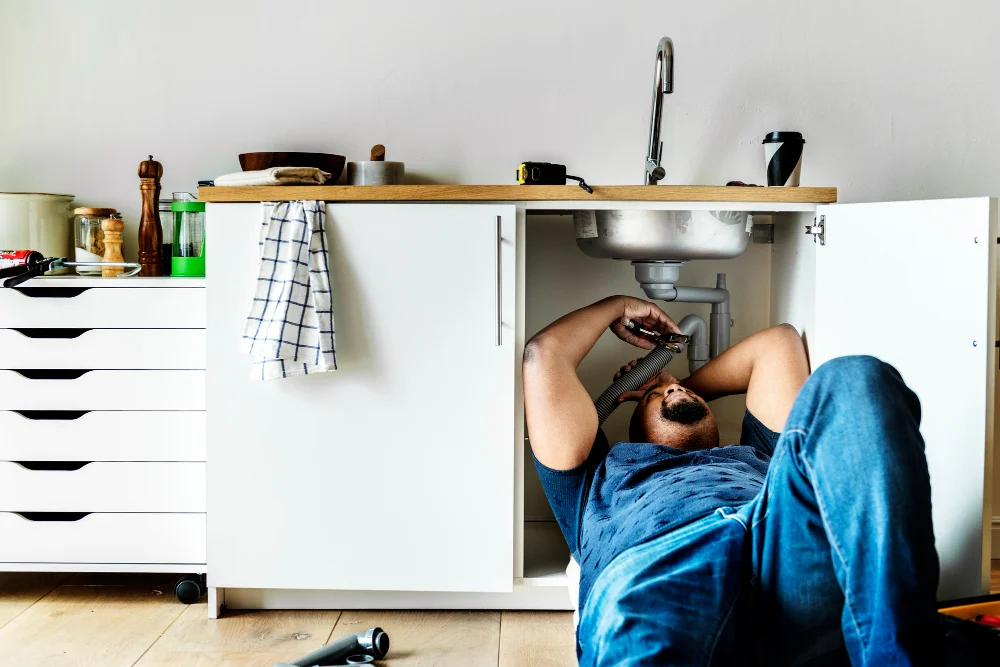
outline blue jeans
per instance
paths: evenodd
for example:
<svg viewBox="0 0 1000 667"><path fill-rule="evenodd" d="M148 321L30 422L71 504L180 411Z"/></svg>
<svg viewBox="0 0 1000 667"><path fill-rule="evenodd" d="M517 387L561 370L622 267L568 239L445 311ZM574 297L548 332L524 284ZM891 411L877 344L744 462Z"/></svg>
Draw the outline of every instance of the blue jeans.
<svg viewBox="0 0 1000 667"><path fill-rule="evenodd" d="M920 402L892 367L870 356L833 359L815 371L801 390L778 442L761 493L743 508L721 508L709 516L621 554L597 577L581 614L578 638L582 665L923 665L937 662L934 632L938 564L932 528L929 477L919 428Z"/></svg>

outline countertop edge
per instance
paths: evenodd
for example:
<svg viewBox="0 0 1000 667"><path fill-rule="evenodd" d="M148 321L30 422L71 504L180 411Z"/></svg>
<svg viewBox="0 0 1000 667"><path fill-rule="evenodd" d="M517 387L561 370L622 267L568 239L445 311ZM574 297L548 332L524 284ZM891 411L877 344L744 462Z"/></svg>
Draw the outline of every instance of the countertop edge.
<svg viewBox="0 0 1000 667"><path fill-rule="evenodd" d="M212 203L305 200L336 202L469 201L619 201L796 203L823 204L837 202L837 189L833 187L795 187L677 186L672 185L652 186L630 185L592 186L595 192L591 195L576 186L462 185L336 186L255 186L199 187L199 200Z"/></svg>

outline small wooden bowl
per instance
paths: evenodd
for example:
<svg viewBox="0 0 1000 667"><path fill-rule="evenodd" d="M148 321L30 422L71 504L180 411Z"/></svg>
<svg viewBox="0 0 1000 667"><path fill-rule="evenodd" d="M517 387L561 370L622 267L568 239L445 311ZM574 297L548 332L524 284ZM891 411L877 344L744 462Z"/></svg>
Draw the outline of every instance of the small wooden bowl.
<svg viewBox="0 0 1000 667"><path fill-rule="evenodd" d="M345 167L346 156L332 154L300 152L253 152L239 155L239 161L243 171L254 171L268 169L274 167L315 167L332 174L327 183L336 183Z"/></svg>

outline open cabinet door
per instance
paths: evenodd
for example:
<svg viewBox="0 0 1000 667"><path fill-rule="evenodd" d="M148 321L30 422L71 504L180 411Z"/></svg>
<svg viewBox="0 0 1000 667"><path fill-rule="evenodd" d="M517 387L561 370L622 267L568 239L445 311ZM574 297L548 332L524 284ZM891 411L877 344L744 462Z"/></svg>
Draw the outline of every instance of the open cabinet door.
<svg viewBox="0 0 1000 667"><path fill-rule="evenodd" d="M922 433L931 476L934 527L941 571L938 599L951 599L989 592L989 532L992 505L991 472L995 370L997 209L995 199L970 199L819 206L816 214L824 229L824 243L816 246L815 324L808 343L813 368L834 357L857 354L873 355L895 366L922 402Z"/></svg>

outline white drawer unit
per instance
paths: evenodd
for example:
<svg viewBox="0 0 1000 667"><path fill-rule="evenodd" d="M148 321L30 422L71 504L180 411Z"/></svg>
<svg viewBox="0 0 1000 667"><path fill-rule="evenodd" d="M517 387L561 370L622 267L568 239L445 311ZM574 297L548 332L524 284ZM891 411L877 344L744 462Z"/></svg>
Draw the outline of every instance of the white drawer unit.
<svg viewBox="0 0 1000 667"><path fill-rule="evenodd" d="M206 420L204 411L8 411L0 411L0 461L206 461Z"/></svg>
<svg viewBox="0 0 1000 667"><path fill-rule="evenodd" d="M31 371L0 370L0 410L205 410L205 370L151 370Z"/></svg>
<svg viewBox="0 0 1000 667"><path fill-rule="evenodd" d="M21 329L0 329L0 369L204 369L206 365L205 353L206 339L205 331L198 329L140 329L25 328Z"/></svg>
<svg viewBox="0 0 1000 667"><path fill-rule="evenodd" d="M147 514L123 513L43 515L24 513L0 512L0 558L0 563L65 563L70 570L75 563L106 563L113 572L115 564L191 564L191 570L199 570L206 559L206 519L204 514L154 513Z"/></svg>
<svg viewBox="0 0 1000 667"><path fill-rule="evenodd" d="M0 465L0 571L60 570L178 572L190 578L206 572L206 322L204 278L141 278L115 279L59 277L34 279L12 289L0 289Z"/></svg>
<svg viewBox="0 0 1000 667"><path fill-rule="evenodd" d="M0 462L0 511L61 512L204 512L206 503L205 462Z"/></svg>

